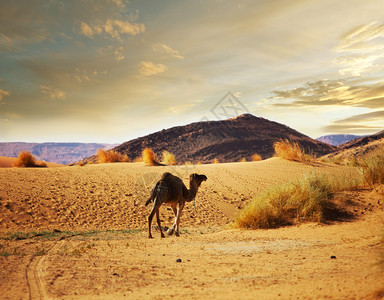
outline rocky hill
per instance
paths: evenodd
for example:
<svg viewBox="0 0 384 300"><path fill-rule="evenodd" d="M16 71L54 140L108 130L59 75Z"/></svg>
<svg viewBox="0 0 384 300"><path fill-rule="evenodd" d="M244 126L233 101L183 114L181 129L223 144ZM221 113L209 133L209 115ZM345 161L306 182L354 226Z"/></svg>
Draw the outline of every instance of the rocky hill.
<svg viewBox="0 0 384 300"><path fill-rule="evenodd" d="M123 154L127 154L132 160L140 156L144 148L150 147L160 158L163 150L169 151L174 154L178 163L192 162L190 163L212 163L215 158L220 162L235 162L239 161L243 158L250 160L252 155L256 153L260 155L265 159L274 156L273 144L280 139L289 139L299 142L307 151L312 150L318 157L336 150L333 146L317 141L286 126L260 117L256 117L250 114L245 114L240 116L226 120L220 121L208 121L192 123L188 125L175 127L161 131L126 142L113 149ZM96 161L95 157L90 157L83 162Z"/></svg>
<svg viewBox="0 0 384 300"><path fill-rule="evenodd" d="M10 142L5 143L0 143L0 156L13 157L17 157L21 151L27 151L31 153L39 160L62 164L69 164L78 161L95 154L98 149L109 149L116 145L93 143L32 143Z"/></svg>
<svg viewBox="0 0 384 300"><path fill-rule="evenodd" d="M317 140L334 146L338 146L342 144L346 143L354 139L359 138L362 136L343 134L338 134L336 135L330 135L322 136L316 139Z"/></svg>
<svg viewBox="0 0 384 300"><path fill-rule="evenodd" d="M375 134L358 138L350 141L341 145L337 147L336 151L326 155L323 159L333 161L337 163L344 164L363 156L369 155L372 151L376 151L377 149L381 149L384 154L384 130Z"/></svg>

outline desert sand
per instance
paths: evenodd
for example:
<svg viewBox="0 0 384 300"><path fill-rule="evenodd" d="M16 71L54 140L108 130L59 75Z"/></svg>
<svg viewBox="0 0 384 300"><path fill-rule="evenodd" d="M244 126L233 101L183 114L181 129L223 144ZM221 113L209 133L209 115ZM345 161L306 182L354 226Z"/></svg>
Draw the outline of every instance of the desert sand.
<svg viewBox="0 0 384 300"><path fill-rule="evenodd" d="M158 167L146 167L141 163L122 163L55 168L0 168L0 280L0 299L180 299L326 299L377 299L384 287L384 271L379 265L384 216L382 195L372 190L362 190L343 193L340 197L347 203L348 218L332 220L326 224L310 223L270 230L242 230L230 228L233 218L257 193L270 186L292 180L313 172L343 176L354 176L356 170L324 163L309 165L274 158L258 162ZM179 176L187 183L190 173L204 174L209 178L202 185L197 195L195 210L192 202L187 204L181 219L181 236L161 238L158 230L153 230L154 239L147 239L147 218L151 208L143 206L151 188L165 170ZM174 220L170 208L164 206L160 209L162 226L170 226Z"/></svg>

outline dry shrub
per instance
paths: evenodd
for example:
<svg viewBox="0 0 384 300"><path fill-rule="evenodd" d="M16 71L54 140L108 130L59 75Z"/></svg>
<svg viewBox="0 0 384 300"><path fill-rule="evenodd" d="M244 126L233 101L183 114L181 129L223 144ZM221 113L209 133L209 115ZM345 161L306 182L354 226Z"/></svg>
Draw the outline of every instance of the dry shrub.
<svg viewBox="0 0 384 300"><path fill-rule="evenodd" d="M128 162L130 161L127 155L119 153L119 152L111 150L106 151L102 149L98 149L97 153L96 155L99 163L105 163L124 162Z"/></svg>
<svg viewBox="0 0 384 300"><path fill-rule="evenodd" d="M235 219L234 227L251 229L266 228L273 228L308 221L313 222L323 222L326 218L326 210L332 206L333 194L338 191L355 188L352 180L348 177L340 183L336 178L332 178L325 176L318 176L311 174L297 181L274 186L261 193L246 206ZM357 178L351 175L350 177Z"/></svg>
<svg viewBox="0 0 384 300"><path fill-rule="evenodd" d="M253 162L254 161L261 161L262 159L262 157L258 154L254 153L256 154L253 154L251 157Z"/></svg>
<svg viewBox="0 0 384 300"><path fill-rule="evenodd" d="M214 164L219 164L219 162L217 158L214 158Z"/></svg>
<svg viewBox="0 0 384 300"><path fill-rule="evenodd" d="M245 158L241 158L239 162L247 162Z"/></svg>
<svg viewBox="0 0 384 300"><path fill-rule="evenodd" d="M174 155L175 154L173 154L169 152L164 150L162 153L162 163L166 165L176 165L176 159Z"/></svg>
<svg viewBox="0 0 384 300"><path fill-rule="evenodd" d="M274 149L277 156L287 160L302 162L307 163L315 161L315 157L313 153L307 154L304 150L299 143L291 141L287 139L280 139L280 140L274 143Z"/></svg>
<svg viewBox="0 0 384 300"><path fill-rule="evenodd" d="M37 161L36 159L30 152L26 151L21 151L19 154L18 158L14 165L16 167L46 167L46 163L41 161Z"/></svg>
<svg viewBox="0 0 384 300"><path fill-rule="evenodd" d="M376 148L376 149L364 155L357 159L355 163L359 167L362 172L363 178L365 184L371 186L380 185L384 184L384 153L382 148Z"/></svg>
<svg viewBox="0 0 384 300"><path fill-rule="evenodd" d="M156 154L149 148L145 148L142 153L142 157L143 161L146 166L157 166L161 164L158 161Z"/></svg>

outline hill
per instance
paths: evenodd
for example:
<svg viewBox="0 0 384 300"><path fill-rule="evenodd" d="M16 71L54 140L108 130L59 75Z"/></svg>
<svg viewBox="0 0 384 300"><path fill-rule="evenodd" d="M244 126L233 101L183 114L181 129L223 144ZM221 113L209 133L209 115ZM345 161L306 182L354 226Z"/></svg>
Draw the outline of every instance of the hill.
<svg viewBox="0 0 384 300"><path fill-rule="evenodd" d="M151 148L160 158L163 150L169 151L174 154L178 163L191 162L212 163L215 158L220 162L234 162L239 161L243 158L250 160L252 155L256 153L262 156L263 160L274 155L273 143L282 138L286 138L300 143L307 151L312 150L315 154L320 156L331 152L335 150L333 146L317 141L287 126L260 117L256 117L250 114L245 114L237 117L221 121L208 121L192 123L188 125L175 127L161 131L126 142L114 148L114 150L123 154L127 154L131 160L141 156L143 149L147 147ZM85 160L84 162L96 160L94 156Z"/></svg>
<svg viewBox="0 0 384 300"><path fill-rule="evenodd" d="M384 130L375 134L358 138L348 142L339 146L336 151L331 153L324 156L324 159L329 160L340 163L346 163L352 160L361 156L366 155L371 152L381 148L384 153Z"/></svg>
<svg viewBox="0 0 384 300"><path fill-rule="evenodd" d="M0 143L0 156L11 157L17 157L21 151L27 151L31 153L39 160L61 164L69 164L90 156L96 153L97 149L104 148L111 148L116 145L93 143L33 143L11 142L4 143Z"/></svg>
<svg viewBox="0 0 384 300"><path fill-rule="evenodd" d="M346 143L354 139L360 138L362 136L343 134L338 134L336 135L328 135L322 136L316 139L317 140L334 146L338 146L342 144Z"/></svg>

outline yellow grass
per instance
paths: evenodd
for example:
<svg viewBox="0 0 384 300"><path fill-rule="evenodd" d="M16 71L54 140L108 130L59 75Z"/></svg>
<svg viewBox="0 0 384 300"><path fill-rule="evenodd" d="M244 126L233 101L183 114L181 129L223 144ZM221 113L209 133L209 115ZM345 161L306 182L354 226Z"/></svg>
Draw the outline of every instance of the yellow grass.
<svg viewBox="0 0 384 300"><path fill-rule="evenodd" d="M239 162L246 162L246 159L245 158L241 158Z"/></svg>
<svg viewBox="0 0 384 300"><path fill-rule="evenodd" d="M291 141L287 139L280 139L280 140L274 143L274 149L277 156L287 160L302 162L308 163L313 161L315 160L315 156L311 153L312 154L307 154L299 143Z"/></svg>
<svg viewBox="0 0 384 300"><path fill-rule="evenodd" d="M367 154L360 157L355 160L355 164L361 169L364 181L365 184L369 186L380 185L384 184L384 155L383 148L379 147L372 151Z"/></svg>
<svg viewBox="0 0 384 300"><path fill-rule="evenodd" d="M103 150L104 149L99 149L96 155L99 163L105 163L124 162L128 162L130 161L127 155L122 154L116 151L111 150L107 151Z"/></svg>
<svg viewBox="0 0 384 300"><path fill-rule="evenodd" d="M159 163L156 154L149 148L145 148L142 153L142 157L143 161L146 166L152 166L159 165Z"/></svg>
<svg viewBox="0 0 384 300"><path fill-rule="evenodd" d="M219 164L219 163L218 159L214 158L214 164Z"/></svg>
<svg viewBox="0 0 384 300"><path fill-rule="evenodd" d="M15 162L14 166L17 167L46 167L46 163L41 161L37 161L36 159L30 152L26 151L21 151L23 152L20 152L16 162Z"/></svg>
<svg viewBox="0 0 384 300"><path fill-rule="evenodd" d="M164 150L162 153L162 163L166 165L176 165L176 159L174 155L175 154L173 154L169 152Z"/></svg>
<svg viewBox="0 0 384 300"><path fill-rule="evenodd" d="M253 154L251 157L253 162L254 161L261 161L262 159L262 157L258 154L254 153L256 154Z"/></svg>
<svg viewBox="0 0 384 300"><path fill-rule="evenodd" d="M306 176L300 180L280 185L274 186L261 193L247 205L235 219L234 227L251 229L264 228L273 228L286 225L308 221L323 222L326 218L326 210L331 207L333 194L338 191L352 189L356 188L359 183L358 178L348 175L343 178L333 178L312 174Z"/></svg>

